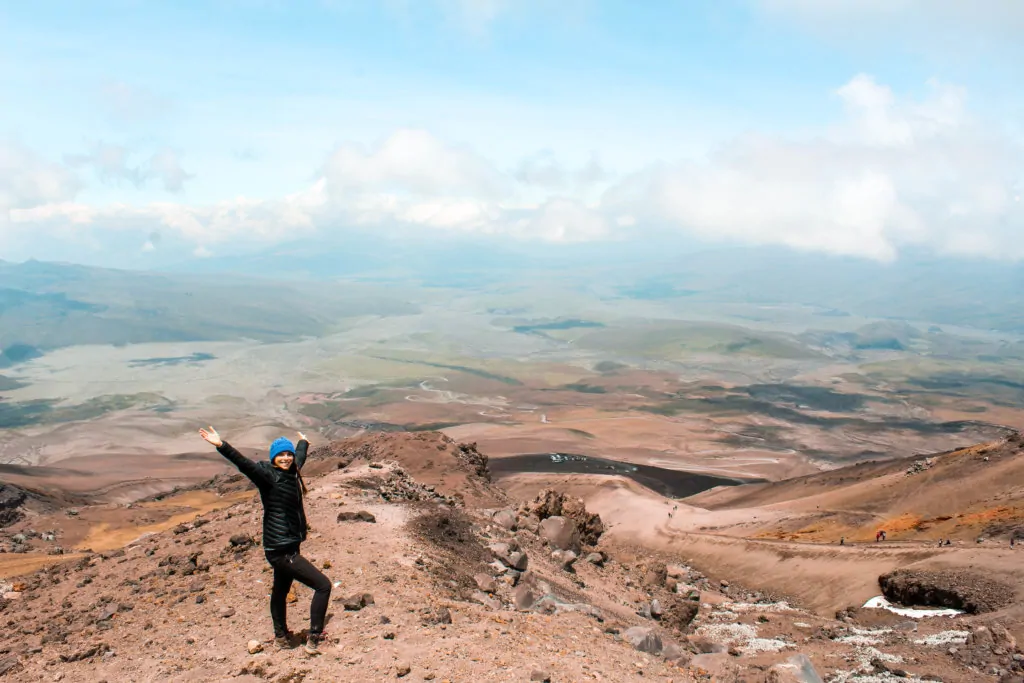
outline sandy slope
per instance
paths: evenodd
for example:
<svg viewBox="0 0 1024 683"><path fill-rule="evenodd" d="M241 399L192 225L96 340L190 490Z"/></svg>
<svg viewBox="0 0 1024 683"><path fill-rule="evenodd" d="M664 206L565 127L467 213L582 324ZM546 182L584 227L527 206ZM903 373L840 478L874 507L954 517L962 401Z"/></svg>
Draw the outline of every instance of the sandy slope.
<svg viewBox="0 0 1024 683"><path fill-rule="evenodd" d="M728 681L761 679L767 669L798 651L807 655L821 674L848 681L855 671L870 672L877 658L917 675L941 673L947 683L990 680L946 653L950 632L958 643L979 620L938 617L907 629L895 628L900 619L884 613L858 615L860 622L842 623L733 589L726 595L716 590L704 590L693 636L662 630L665 637L717 652L685 657L681 666L633 649L615 633L633 625L658 625L635 612L653 597L671 598L662 586L644 587L651 551L635 555L624 546L639 540L623 520L614 525L609 545L613 560L603 569L580 561L575 575L560 571L529 531L516 534L530 554L531 573L556 596L596 609L602 620L578 611L551 614L510 609L507 592L498 591L504 605L494 608L467 600L449 583L473 567L467 558L476 543L510 538L482 512L475 513L475 541L467 541L465 555L447 555L415 532L409 522L437 508L435 503L384 503L378 489L365 487L368 479L395 477L407 466L358 464L311 478L307 505L313 532L303 551L336 582L335 597L371 592L375 604L358 612L343 611L341 602L332 600L328 630L332 641L315 661L298 650L274 650L267 642L264 653L250 654L245 647L249 639L266 640L270 635L266 604L270 575L258 548L232 549L229 536L258 533L261 510L253 499L203 515L204 524L184 526L143 538L116 552L86 555L77 561L24 577L15 596L0 601L0 611L14 628L0 645L0 667L10 680L117 681L382 681L528 681L536 668L555 681ZM291 610L291 627L302 628L309 592L300 588ZM367 510L376 516L375 524L335 522L338 511ZM595 499L613 513L626 498L603 494L598 486ZM451 612L452 624L436 623L425 617L443 607ZM619 489L635 497L642 493L627 483Z"/></svg>

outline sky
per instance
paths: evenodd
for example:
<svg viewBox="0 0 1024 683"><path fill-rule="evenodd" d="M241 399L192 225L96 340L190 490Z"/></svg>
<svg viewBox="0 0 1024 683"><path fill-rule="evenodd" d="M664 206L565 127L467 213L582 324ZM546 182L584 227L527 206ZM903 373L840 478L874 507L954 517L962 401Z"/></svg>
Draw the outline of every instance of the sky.
<svg viewBox="0 0 1024 683"><path fill-rule="evenodd" d="M596 242L670 244L679 237L717 245L767 245L892 262L909 252L1012 261L1024 258L1024 47L1024 3L1014 0L677 0L626 1L564 0L40 0L29 3L0 0L0 260L40 259L132 267L214 258L291 243L343 245L348 235L565 246Z"/></svg>

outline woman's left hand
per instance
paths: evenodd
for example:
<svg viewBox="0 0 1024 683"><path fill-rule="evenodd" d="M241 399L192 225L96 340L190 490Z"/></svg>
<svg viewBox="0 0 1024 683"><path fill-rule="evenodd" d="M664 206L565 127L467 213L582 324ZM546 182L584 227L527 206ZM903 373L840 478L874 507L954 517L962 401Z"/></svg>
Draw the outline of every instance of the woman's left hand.
<svg viewBox="0 0 1024 683"><path fill-rule="evenodd" d="M305 434L300 431L297 433L300 439L300 440L304 440L308 442L308 440Z"/></svg>

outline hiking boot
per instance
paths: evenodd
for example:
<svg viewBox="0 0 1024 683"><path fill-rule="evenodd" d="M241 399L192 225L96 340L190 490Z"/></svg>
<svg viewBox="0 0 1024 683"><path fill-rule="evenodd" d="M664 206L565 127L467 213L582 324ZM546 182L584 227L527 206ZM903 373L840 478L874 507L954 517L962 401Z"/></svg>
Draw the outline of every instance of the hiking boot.
<svg viewBox="0 0 1024 683"><path fill-rule="evenodd" d="M304 648L307 654L312 656L321 654L321 646L325 638L323 634L316 634L310 633L308 637Z"/></svg>
<svg viewBox="0 0 1024 683"><path fill-rule="evenodd" d="M290 633L275 636L274 641L275 646L279 649L290 649L294 647L292 640L294 634Z"/></svg>

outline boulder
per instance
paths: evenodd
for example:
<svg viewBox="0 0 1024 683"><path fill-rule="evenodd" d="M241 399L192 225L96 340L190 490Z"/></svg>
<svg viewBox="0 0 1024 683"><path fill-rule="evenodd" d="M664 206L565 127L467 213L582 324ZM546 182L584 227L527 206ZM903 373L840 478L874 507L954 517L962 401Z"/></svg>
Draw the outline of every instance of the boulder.
<svg viewBox="0 0 1024 683"><path fill-rule="evenodd" d="M661 621L665 627L683 633L687 632L699 612L700 604L698 600L676 597L669 597L664 605L659 604L659 608L662 610Z"/></svg>
<svg viewBox="0 0 1024 683"><path fill-rule="evenodd" d="M580 538L575 526L569 519L559 516L551 516L541 522L539 534L542 540L546 541L552 548L559 550L572 550L577 553L580 549Z"/></svg>
<svg viewBox="0 0 1024 683"><path fill-rule="evenodd" d="M511 569L521 572L526 571L528 564L528 557L525 552L520 551L516 551L509 554L508 559L508 564Z"/></svg>
<svg viewBox="0 0 1024 683"><path fill-rule="evenodd" d="M573 570L573 565L577 559L577 554L570 550L556 550L551 555L552 559L563 571L572 572Z"/></svg>
<svg viewBox="0 0 1024 683"><path fill-rule="evenodd" d="M501 510L494 514L493 521L502 528L508 531L513 531L517 526L517 519L515 513L509 510Z"/></svg>
<svg viewBox="0 0 1024 683"><path fill-rule="evenodd" d="M479 589L486 593L494 593L497 591L498 587L497 583L494 578L486 574L481 573L475 575L474 579Z"/></svg>
<svg viewBox="0 0 1024 683"><path fill-rule="evenodd" d="M514 543L493 543L489 547L495 558L508 567L518 571L525 571L528 565L528 558L526 554L519 549L518 544Z"/></svg>
<svg viewBox="0 0 1024 683"><path fill-rule="evenodd" d="M520 515L517 519L517 529L528 531L535 534L538 533L541 521L539 518L533 515Z"/></svg>
<svg viewBox="0 0 1024 683"><path fill-rule="evenodd" d="M524 583L517 586L513 594L513 601L515 608L519 611L528 611L533 607L537 599L537 595L529 585Z"/></svg>
<svg viewBox="0 0 1024 683"><path fill-rule="evenodd" d="M661 639L657 632L653 628L640 626L636 626L628 629L623 633L623 639L637 650L651 654L657 655L661 653L663 648L663 644Z"/></svg>

